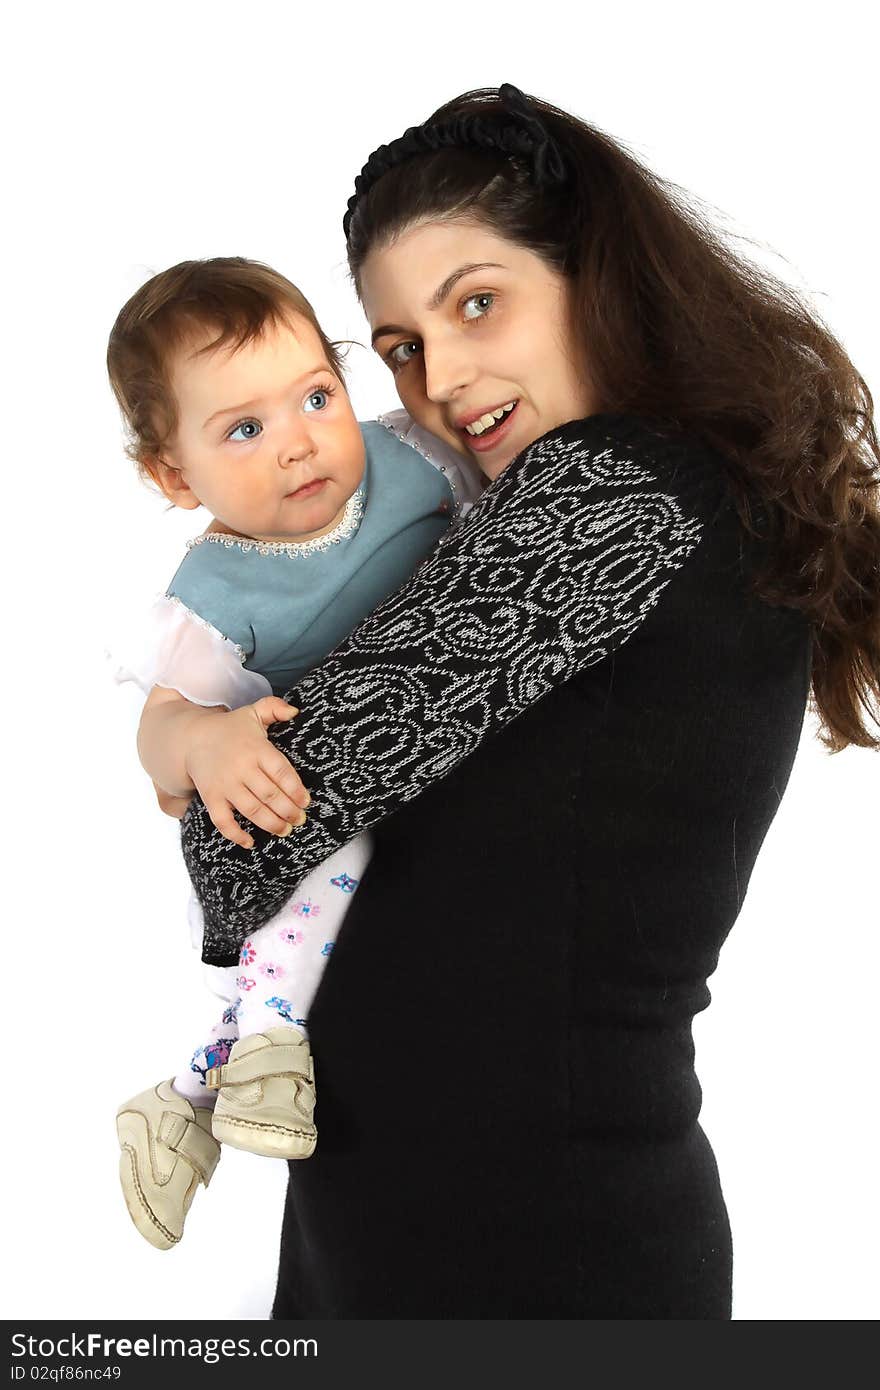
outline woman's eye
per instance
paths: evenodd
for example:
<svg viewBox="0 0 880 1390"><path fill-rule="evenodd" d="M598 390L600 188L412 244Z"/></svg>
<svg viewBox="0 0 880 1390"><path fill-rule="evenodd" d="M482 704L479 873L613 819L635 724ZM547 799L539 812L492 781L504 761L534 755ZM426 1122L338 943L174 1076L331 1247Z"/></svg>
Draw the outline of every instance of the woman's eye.
<svg viewBox="0 0 880 1390"><path fill-rule="evenodd" d="M330 394L327 390L319 389L310 394L305 403L304 409L308 411L320 411L326 408L329 402Z"/></svg>
<svg viewBox="0 0 880 1390"><path fill-rule="evenodd" d="M262 431L262 427L260 423L254 419L251 419L240 422L227 437L230 441L241 442L249 442L257 438Z"/></svg>
<svg viewBox="0 0 880 1390"><path fill-rule="evenodd" d="M414 341L410 341L399 344L393 349L389 355L389 363L393 366L397 367L402 366L411 360L413 355L418 351L418 343Z"/></svg>
<svg viewBox="0 0 880 1390"><path fill-rule="evenodd" d="M464 302L463 310L465 319L472 319L482 317L491 310L494 300L494 295L490 293L480 293L468 297ZM474 307L471 313L471 306Z"/></svg>

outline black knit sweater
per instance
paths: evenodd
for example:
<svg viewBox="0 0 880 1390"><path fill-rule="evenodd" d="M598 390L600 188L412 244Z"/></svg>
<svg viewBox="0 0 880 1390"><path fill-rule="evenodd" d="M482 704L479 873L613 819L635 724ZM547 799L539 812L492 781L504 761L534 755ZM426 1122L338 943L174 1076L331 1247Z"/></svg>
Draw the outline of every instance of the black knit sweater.
<svg viewBox="0 0 880 1390"><path fill-rule="evenodd" d="M262 835L249 853L220 838L197 801L183 824L185 856L208 921L207 958L233 959L238 941L280 907L305 872L363 827L374 827L375 854L348 914L309 1019L319 1093L317 1156L293 1167L276 1308L281 1317L729 1317L730 1239L713 1156L697 1123L701 1095L692 1064L691 1019L709 1000L706 981L741 905L760 844L778 806L796 750L809 684L809 630L799 614L765 605L750 594L761 547L742 531L718 455L693 439L663 435L631 417L595 416L554 430L519 456L417 573L291 694L303 715L272 737L299 769L314 798L307 828L283 841Z"/></svg>
<svg viewBox="0 0 880 1390"><path fill-rule="evenodd" d="M628 417L595 416L551 432L526 450L485 493L459 530L448 533L408 583L379 607L330 657L287 694L303 713L272 733L272 740L296 765L313 796L308 825L287 841L250 828L259 846L247 852L218 835L197 798L182 824L185 859L206 916L205 961L234 964L244 938L282 906L305 874L359 831L374 825L470 755L485 739L576 673L609 657L635 634L696 547L722 482L719 460L707 467L705 451L664 438Z"/></svg>

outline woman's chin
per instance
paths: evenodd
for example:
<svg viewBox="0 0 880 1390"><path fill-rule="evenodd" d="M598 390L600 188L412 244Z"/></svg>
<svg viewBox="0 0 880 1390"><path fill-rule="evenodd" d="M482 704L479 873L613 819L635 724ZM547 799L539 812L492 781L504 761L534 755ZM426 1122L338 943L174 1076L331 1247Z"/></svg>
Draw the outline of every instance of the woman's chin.
<svg viewBox="0 0 880 1390"><path fill-rule="evenodd" d="M447 442L454 451L462 457L474 462L480 463L474 452L469 449L463 439L459 434L444 431L441 437Z"/></svg>

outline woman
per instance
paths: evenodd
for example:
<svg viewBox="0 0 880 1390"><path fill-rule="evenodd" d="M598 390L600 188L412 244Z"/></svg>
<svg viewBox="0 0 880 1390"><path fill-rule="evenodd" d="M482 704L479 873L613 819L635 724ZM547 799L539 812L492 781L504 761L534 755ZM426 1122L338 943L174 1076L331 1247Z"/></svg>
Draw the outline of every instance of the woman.
<svg viewBox="0 0 880 1390"><path fill-rule="evenodd" d="M209 958L232 961L243 937L280 906L306 871L363 827L374 826L376 849L309 1018L320 1093L318 1154L291 1174L275 1311L281 1317L729 1318L731 1241L714 1158L700 1127L691 1027L790 773L810 686L829 746L877 746L867 716L880 687L880 527L876 499L878 449L868 389L837 343L785 289L738 261L664 186L609 139L554 108L506 87L464 95L369 158L344 219L351 269L379 350L415 420L478 460L490 484L469 516L414 576L289 696L303 714L274 737L314 796L307 827L246 853L217 835L197 801L184 820L184 854L205 911Z"/></svg>

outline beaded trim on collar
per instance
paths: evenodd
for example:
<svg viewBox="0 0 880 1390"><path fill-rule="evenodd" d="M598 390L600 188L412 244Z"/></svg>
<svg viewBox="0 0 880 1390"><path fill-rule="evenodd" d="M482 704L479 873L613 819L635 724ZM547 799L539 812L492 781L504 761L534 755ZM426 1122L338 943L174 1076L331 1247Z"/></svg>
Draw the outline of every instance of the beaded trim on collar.
<svg viewBox="0 0 880 1390"><path fill-rule="evenodd" d="M426 432L420 430L413 421L405 428L401 428L395 418L404 412L387 412L377 417L378 423L400 440L420 454L444 475L453 495L453 516L458 517L463 509L459 481L454 470L450 470L439 458L435 460L425 438Z"/></svg>
<svg viewBox="0 0 880 1390"><path fill-rule="evenodd" d="M239 548L246 553L254 551L263 556L282 554L292 558L324 550L353 534L358 528L363 517L365 491L362 485L348 500L341 520L333 530L324 535L301 543L264 541L217 532L207 532L186 542L188 550L205 542L210 542Z"/></svg>

